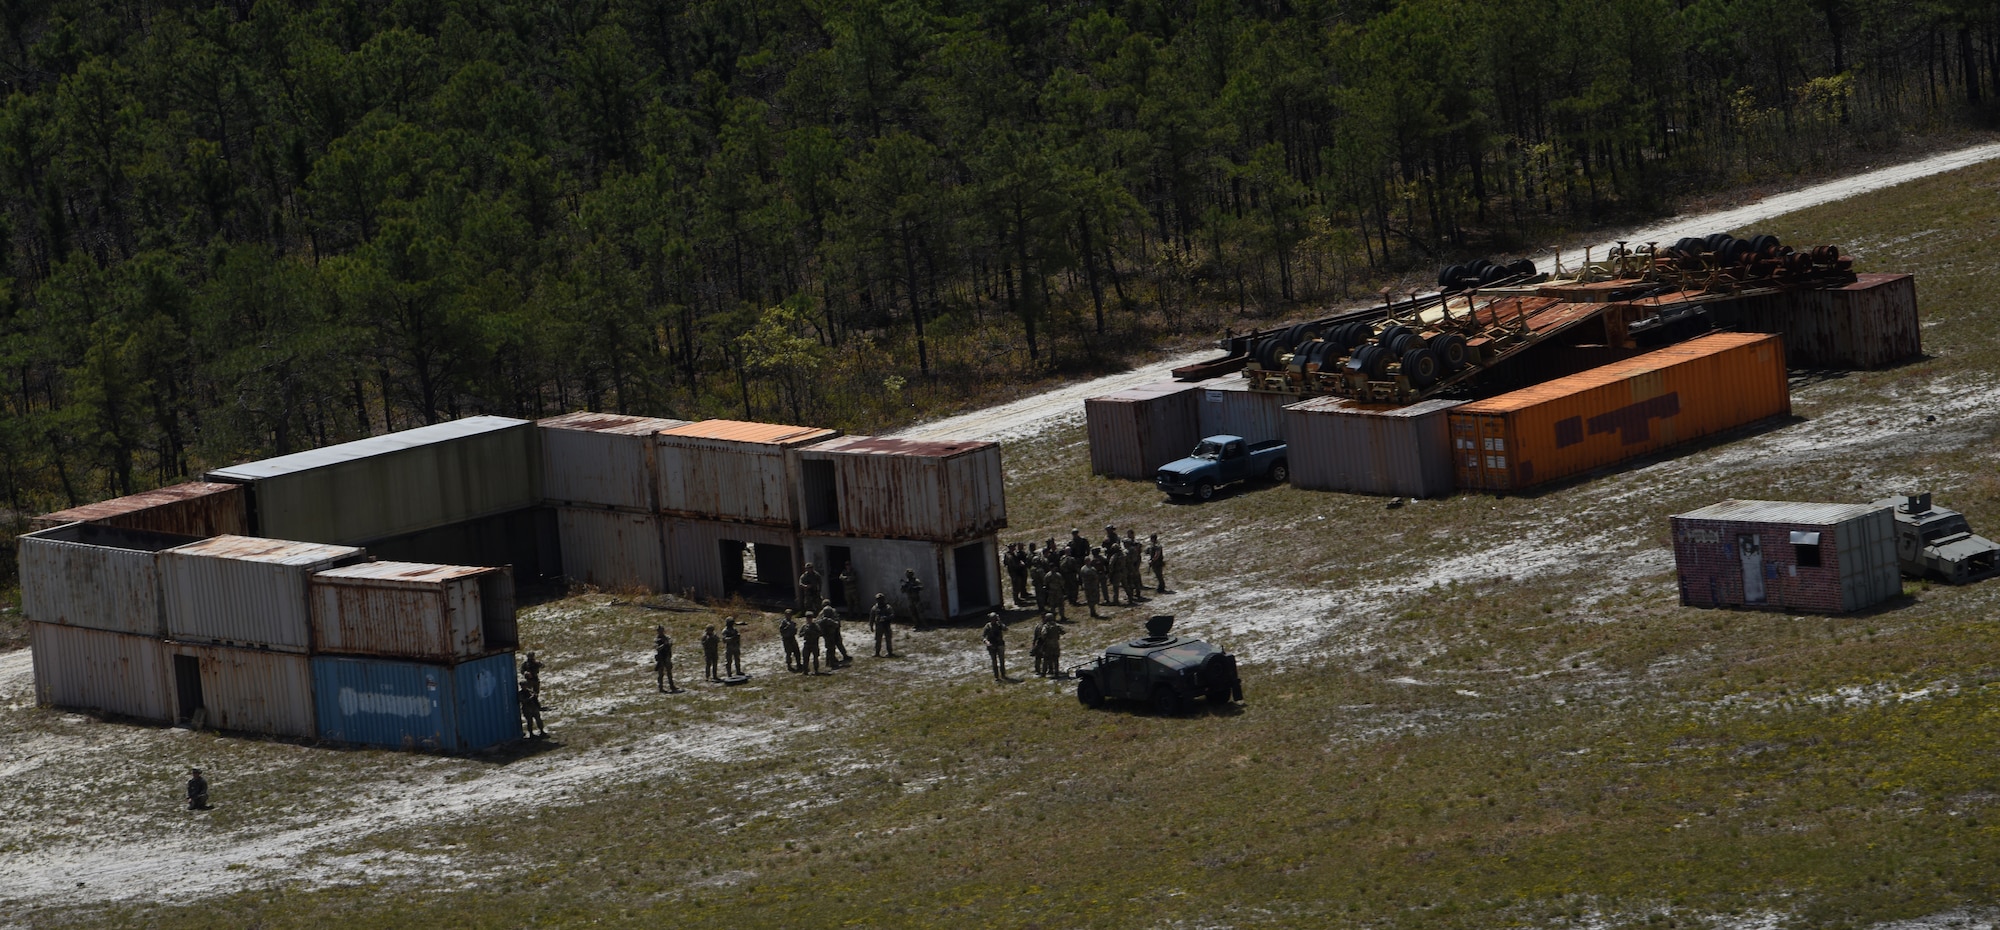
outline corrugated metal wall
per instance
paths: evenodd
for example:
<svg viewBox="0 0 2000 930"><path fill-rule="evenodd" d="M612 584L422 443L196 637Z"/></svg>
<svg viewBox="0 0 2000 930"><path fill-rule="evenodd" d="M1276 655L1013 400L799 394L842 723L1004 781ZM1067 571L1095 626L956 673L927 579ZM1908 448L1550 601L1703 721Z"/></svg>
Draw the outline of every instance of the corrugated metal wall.
<svg viewBox="0 0 2000 930"><path fill-rule="evenodd" d="M1460 401L1429 399L1406 407L1367 406L1346 398L1320 397L1289 405L1284 413L1291 484L1303 489L1424 498L1449 496L1455 488L1448 414Z"/></svg>
<svg viewBox="0 0 2000 930"><path fill-rule="evenodd" d="M89 522L108 526L202 538L224 534L245 535L250 532L244 486L236 484L203 482L192 482L140 493L41 516L31 520L31 526L38 529L76 522Z"/></svg>
<svg viewBox="0 0 2000 930"><path fill-rule="evenodd" d="M83 710L93 710L163 723L171 722L174 716L171 687L162 658L163 642L151 637L31 622L28 629L37 700L41 704Z"/></svg>
<svg viewBox="0 0 2000 930"><path fill-rule="evenodd" d="M1859 610L1900 595L1902 591L1902 578L1896 548L1894 515L1890 509L1885 508L1845 521L1836 527L1843 606L1844 611Z"/></svg>
<svg viewBox="0 0 2000 930"><path fill-rule="evenodd" d="M1716 333L1639 357L1489 399L1464 404L1449 413L1457 485L1466 489L1506 490L1524 488L1602 467L1724 430L1790 412L1783 346L1775 335Z"/></svg>
<svg viewBox="0 0 2000 930"><path fill-rule="evenodd" d="M824 482L813 480L814 469L830 469L835 479L830 489L837 518L830 527L810 527L843 535L952 541L990 535L1007 525L1000 445L993 443L946 443L845 436L796 451L802 501Z"/></svg>
<svg viewBox="0 0 2000 930"><path fill-rule="evenodd" d="M365 557L362 549L252 538L224 536L162 552L159 556L167 634L176 640L241 645L303 653L312 646L308 588L311 573Z"/></svg>
<svg viewBox="0 0 2000 930"><path fill-rule="evenodd" d="M1857 281L1845 287L1784 292L1758 300L1744 301L1741 328L1749 331L1782 334L1788 364L1795 368L1876 369L1919 356L1922 352L1920 323L1913 275L1871 273L1857 275Z"/></svg>
<svg viewBox="0 0 2000 930"><path fill-rule="evenodd" d="M176 692L174 656L192 656L198 663L203 704L208 710L206 726L216 729L305 737L317 735L310 659L301 654L168 641L163 643L163 665L171 694Z"/></svg>
<svg viewBox="0 0 2000 930"><path fill-rule="evenodd" d="M773 578L766 583L780 586L775 593L787 594L792 590L804 562L797 557L798 535L788 528L710 521L669 518L666 522L668 576L673 592L687 591L701 597L723 597L729 593L721 568L720 543L724 540L778 547L793 555L783 578Z"/></svg>
<svg viewBox="0 0 2000 930"><path fill-rule="evenodd" d="M375 562L317 573L310 580L311 612L315 652L378 655L447 662L515 647L512 587L503 568L468 570L462 567L393 562ZM500 642L489 642L487 632L497 624L504 636ZM388 577L402 571L408 578Z"/></svg>
<svg viewBox="0 0 2000 930"><path fill-rule="evenodd" d="M538 433L533 422L496 417L474 417L328 448L212 471L211 479L251 483L257 534L274 538L361 545L540 504Z"/></svg>
<svg viewBox="0 0 2000 930"><path fill-rule="evenodd" d="M358 657L318 657L311 663L321 739L403 749L427 749L451 752L472 752L520 739L521 735L514 656L509 652L452 666Z"/></svg>
<svg viewBox="0 0 2000 930"><path fill-rule="evenodd" d="M543 499L553 504L616 507L645 511L656 510L656 432L683 425L688 421L594 413L579 413L538 421L542 462Z"/></svg>
<svg viewBox="0 0 2000 930"><path fill-rule="evenodd" d="M87 524L73 524L19 537L20 580L24 615L31 621L145 635L161 635L165 632L157 551L192 540Z"/></svg>
<svg viewBox="0 0 2000 930"><path fill-rule="evenodd" d="M996 535L955 543L807 535L800 540L806 559L820 568L829 588L835 587L840 563L832 549L846 548L860 587L862 604L843 607L848 614L864 614L877 592L886 594L901 617L905 603L901 590L905 570L913 569L924 586L924 620L939 620L993 608L1003 602ZM983 547L978 564L985 577L983 585L988 596L983 603L969 603L961 598L956 551L965 546Z"/></svg>
<svg viewBox="0 0 2000 930"><path fill-rule="evenodd" d="M790 458L782 446L662 436L658 450L659 486L659 508L664 512L696 519L741 522L777 526L793 526L795 519Z"/></svg>
<svg viewBox="0 0 2000 930"><path fill-rule="evenodd" d="M562 576L562 562L555 509L540 506L440 527L370 544L367 551L379 558L407 561L510 568L512 581L517 585Z"/></svg>
<svg viewBox="0 0 2000 930"><path fill-rule="evenodd" d="M665 529L666 519L657 515L608 510L558 507L557 518L565 574L572 580L607 590L639 588L662 592L672 590L667 571Z"/></svg>
<svg viewBox="0 0 2000 930"><path fill-rule="evenodd" d="M1252 443L1285 438L1282 408L1298 399L1295 395L1277 394L1250 391L1248 380L1233 376L1200 383L1195 405L1198 429L1201 437L1223 434L1240 436Z"/></svg>
<svg viewBox="0 0 2000 930"><path fill-rule="evenodd" d="M1085 401L1085 413L1093 474L1148 481L1160 466L1186 456L1201 439L1196 415L1197 385L1171 381L1152 384Z"/></svg>

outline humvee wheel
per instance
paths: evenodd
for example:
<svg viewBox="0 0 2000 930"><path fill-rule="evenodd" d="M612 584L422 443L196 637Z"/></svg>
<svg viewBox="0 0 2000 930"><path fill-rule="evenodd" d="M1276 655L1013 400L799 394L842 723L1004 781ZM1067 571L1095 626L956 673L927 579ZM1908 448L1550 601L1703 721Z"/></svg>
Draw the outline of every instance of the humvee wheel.
<svg viewBox="0 0 2000 930"><path fill-rule="evenodd" d="M1159 685L1154 688L1151 697L1152 710L1157 714L1165 716L1177 715L1181 709L1180 699L1168 685Z"/></svg>
<svg viewBox="0 0 2000 930"><path fill-rule="evenodd" d="M1230 686L1226 683L1219 683L1208 688L1206 692L1206 697L1210 705L1219 706L1230 701Z"/></svg>
<svg viewBox="0 0 2000 930"><path fill-rule="evenodd" d="M1077 687L1077 697L1081 704L1091 708L1098 708L1103 705L1104 699L1093 678L1087 676L1081 678Z"/></svg>

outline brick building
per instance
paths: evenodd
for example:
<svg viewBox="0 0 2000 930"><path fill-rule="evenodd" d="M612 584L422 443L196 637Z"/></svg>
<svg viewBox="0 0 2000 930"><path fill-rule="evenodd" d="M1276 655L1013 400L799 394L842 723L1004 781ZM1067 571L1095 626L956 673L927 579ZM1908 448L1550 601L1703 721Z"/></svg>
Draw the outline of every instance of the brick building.
<svg viewBox="0 0 2000 930"><path fill-rule="evenodd" d="M1728 500L1670 518L1682 604L1696 607L1739 606L1840 614L1865 608L1900 594L1901 580L1896 556L1893 518L1889 508L1872 505Z"/></svg>

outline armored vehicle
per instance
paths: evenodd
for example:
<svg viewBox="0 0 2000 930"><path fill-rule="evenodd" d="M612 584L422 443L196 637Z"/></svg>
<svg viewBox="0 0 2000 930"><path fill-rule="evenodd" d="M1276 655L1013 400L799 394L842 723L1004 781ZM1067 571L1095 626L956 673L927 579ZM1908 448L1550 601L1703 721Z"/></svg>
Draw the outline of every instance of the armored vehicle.
<svg viewBox="0 0 2000 930"><path fill-rule="evenodd" d="M1875 506L1893 507L1900 567L1903 574L1913 577L1936 577L1953 584L1963 584L2000 573L2000 544L1972 533L1964 516L1958 512L1932 506L1930 493L1875 501Z"/></svg>
<svg viewBox="0 0 2000 930"><path fill-rule="evenodd" d="M1168 715L1189 711L1196 696L1205 697L1212 707L1243 698L1235 657L1207 642L1171 635L1173 616L1154 616L1146 623L1148 637L1109 647L1103 655L1086 664L1078 674L1078 701L1095 709L1110 699L1147 701L1156 712Z"/></svg>

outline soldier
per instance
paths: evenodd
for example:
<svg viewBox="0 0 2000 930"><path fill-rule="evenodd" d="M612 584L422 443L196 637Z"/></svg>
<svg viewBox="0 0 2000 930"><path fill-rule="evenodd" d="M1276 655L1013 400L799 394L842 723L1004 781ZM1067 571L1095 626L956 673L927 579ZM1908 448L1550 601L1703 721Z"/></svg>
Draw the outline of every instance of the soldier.
<svg viewBox="0 0 2000 930"><path fill-rule="evenodd" d="M1064 594L1064 584L1060 571L1052 566L1043 565L1040 577L1042 590L1046 595L1039 607L1044 612L1054 611L1058 616L1066 618L1066 610Z"/></svg>
<svg viewBox="0 0 2000 930"><path fill-rule="evenodd" d="M1045 631L1048 621L1045 614L1042 619L1037 622L1031 632L1031 640L1030 655L1033 660L1033 674L1039 677L1045 675L1045 665L1043 659L1043 644Z"/></svg>
<svg viewBox="0 0 2000 930"><path fill-rule="evenodd" d="M547 734L542 717L542 709L538 695L524 685L517 694L520 710L526 724L525 729L529 738L546 738Z"/></svg>
<svg viewBox="0 0 2000 930"><path fill-rule="evenodd" d="M803 640L803 647L799 669L799 673L812 674L819 674L820 657L819 652L821 632L819 623L810 616L805 616L799 627Z"/></svg>
<svg viewBox="0 0 2000 930"><path fill-rule="evenodd" d="M838 614L829 600L823 603L818 620L822 637L825 643L827 663L830 668L835 666L835 656L838 651L842 664L851 663L851 657L845 648Z"/></svg>
<svg viewBox="0 0 2000 930"><path fill-rule="evenodd" d="M521 672L521 678L525 687L538 696L541 684L539 674L543 664L537 659L534 650L527 653Z"/></svg>
<svg viewBox="0 0 2000 930"><path fill-rule="evenodd" d="M850 562L843 570L838 580L842 586L847 610L857 613L863 612L864 608L861 596L861 588L859 578Z"/></svg>
<svg viewBox="0 0 2000 930"><path fill-rule="evenodd" d="M656 638L654 658L656 677L656 687L665 694L679 691L672 678L672 640L662 624L656 627Z"/></svg>
<svg viewBox="0 0 2000 930"><path fill-rule="evenodd" d="M725 628L721 635L724 648L724 660L723 664L725 673L732 676L743 676L741 657L741 633L736 627L734 617L725 620Z"/></svg>
<svg viewBox="0 0 2000 930"><path fill-rule="evenodd" d="M1060 575L1062 580L1064 597L1069 605L1080 605L1080 574L1084 559L1072 551L1065 554L1060 565Z"/></svg>
<svg viewBox="0 0 2000 930"><path fill-rule="evenodd" d="M1136 604L1143 599L1141 592L1143 588L1141 565L1143 557L1143 547L1136 539L1134 531L1128 529L1124 544L1125 567L1126 571L1125 576L1130 602Z"/></svg>
<svg viewBox="0 0 2000 930"><path fill-rule="evenodd" d="M922 621L922 601L924 585L916 576L914 569L906 569L906 576L899 586L908 608L913 625L921 627Z"/></svg>
<svg viewBox="0 0 2000 930"><path fill-rule="evenodd" d="M1042 644L1043 661L1049 677L1060 678L1064 675L1060 663L1060 637L1067 631L1058 623L1051 620L1046 623Z"/></svg>
<svg viewBox="0 0 2000 930"><path fill-rule="evenodd" d="M792 611L786 610L779 624L779 630L784 648L787 671L799 671L800 649L798 638L798 625L794 620Z"/></svg>
<svg viewBox="0 0 2000 930"><path fill-rule="evenodd" d="M807 563L798 580L798 608L804 611L814 610L823 598L821 575L812 563Z"/></svg>
<svg viewBox="0 0 2000 930"><path fill-rule="evenodd" d="M1098 586L1098 597L1100 601L1114 605L1118 603L1116 586L1110 584L1110 563L1103 548L1093 548L1091 558L1087 564L1096 571Z"/></svg>
<svg viewBox="0 0 2000 930"><path fill-rule="evenodd" d="M1119 544L1120 538L1117 533L1114 525L1105 525L1105 538L1100 545L1107 551L1112 551L1113 547Z"/></svg>
<svg viewBox="0 0 2000 930"><path fill-rule="evenodd" d="M703 650L705 663L705 680L712 682L720 681L719 668L719 652L720 640L713 625L708 625L700 641Z"/></svg>
<svg viewBox="0 0 2000 930"><path fill-rule="evenodd" d="M192 811L206 810L211 809L208 802L209 792L207 782L198 768L191 768L187 787L188 809Z"/></svg>
<svg viewBox="0 0 2000 930"><path fill-rule="evenodd" d="M1156 581L1156 592L1163 593L1167 590L1164 585L1163 572L1165 561L1163 553L1163 549L1159 543L1157 534L1150 534L1150 544L1147 549L1147 562Z"/></svg>
<svg viewBox="0 0 2000 930"><path fill-rule="evenodd" d="M1101 575L1093 565L1086 563L1079 570L1079 580L1090 615L1094 619L1100 618L1097 608L1100 598Z"/></svg>
<svg viewBox="0 0 2000 930"><path fill-rule="evenodd" d="M982 636L986 644L993 674L996 681L1005 681L1004 652L1004 639L1005 627L997 613L990 613L988 621L982 629Z"/></svg>
<svg viewBox="0 0 2000 930"><path fill-rule="evenodd" d="M1002 560L1010 581L1013 602L1018 606L1026 603L1027 565L1019 543L1010 543Z"/></svg>
<svg viewBox="0 0 2000 930"><path fill-rule="evenodd" d="M893 613L883 593L877 593L873 604L868 613L870 628L874 635L876 656L880 657L885 654L890 657L894 657L893 646Z"/></svg>
<svg viewBox="0 0 2000 930"><path fill-rule="evenodd" d="M1088 541L1081 535L1078 529L1072 528L1071 536L1066 545L1067 550L1066 555L1075 557L1080 561L1087 556L1090 548Z"/></svg>

